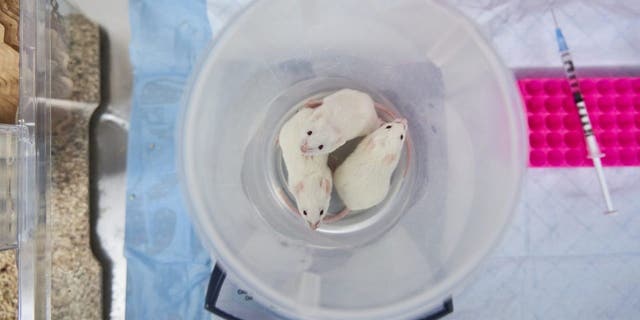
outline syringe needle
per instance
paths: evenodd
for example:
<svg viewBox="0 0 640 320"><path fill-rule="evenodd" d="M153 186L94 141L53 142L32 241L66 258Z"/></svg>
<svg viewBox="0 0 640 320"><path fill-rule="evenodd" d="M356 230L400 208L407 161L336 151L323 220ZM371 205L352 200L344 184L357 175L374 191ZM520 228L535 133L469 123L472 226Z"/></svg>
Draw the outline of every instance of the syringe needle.
<svg viewBox="0 0 640 320"><path fill-rule="evenodd" d="M550 9L552 16L553 20L556 28L559 28L555 14L553 8Z"/></svg>

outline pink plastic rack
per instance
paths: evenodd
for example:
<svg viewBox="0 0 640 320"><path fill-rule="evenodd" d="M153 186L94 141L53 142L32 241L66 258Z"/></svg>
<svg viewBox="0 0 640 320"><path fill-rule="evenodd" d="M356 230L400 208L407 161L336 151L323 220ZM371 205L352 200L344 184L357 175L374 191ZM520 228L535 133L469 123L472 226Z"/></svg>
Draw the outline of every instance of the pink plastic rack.
<svg viewBox="0 0 640 320"><path fill-rule="evenodd" d="M517 81L526 106L529 130L530 155L529 159L531 167L561 167L592 166L591 161L586 157L587 153L584 137L575 105L572 98L567 80L563 78L526 78ZM594 134L605 156L602 161L605 166L640 166L640 78L586 78L579 81L593 127Z"/></svg>

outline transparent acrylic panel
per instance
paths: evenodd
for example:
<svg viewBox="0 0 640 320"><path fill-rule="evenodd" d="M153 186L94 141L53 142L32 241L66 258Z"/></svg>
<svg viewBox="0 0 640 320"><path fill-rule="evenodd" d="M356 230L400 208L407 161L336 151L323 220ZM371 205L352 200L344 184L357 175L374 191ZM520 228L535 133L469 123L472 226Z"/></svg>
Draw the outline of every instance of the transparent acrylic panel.
<svg viewBox="0 0 640 320"><path fill-rule="evenodd" d="M0 250L15 248L16 244L17 228L17 215L16 211L17 199L17 171L18 143L19 127L11 125L0 125Z"/></svg>
<svg viewBox="0 0 640 320"><path fill-rule="evenodd" d="M50 319L49 293L50 285L50 245L48 241L48 230L50 154L50 114L49 105L44 101L51 96L51 46L50 29L53 9L56 3L46 0L21 1L20 16L20 102L18 110L18 127L23 131L18 144L20 159L18 167L18 200L17 204L18 220L18 278L19 298L18 311L20 319Z"/></svg>

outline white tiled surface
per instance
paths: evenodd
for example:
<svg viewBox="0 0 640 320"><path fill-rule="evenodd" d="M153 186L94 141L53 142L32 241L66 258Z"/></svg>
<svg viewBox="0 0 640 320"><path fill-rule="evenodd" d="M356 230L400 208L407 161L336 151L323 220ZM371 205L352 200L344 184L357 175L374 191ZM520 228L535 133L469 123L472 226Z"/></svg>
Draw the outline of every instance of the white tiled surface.
<svg viewBox="0 0 640 320"><path fill-rule="evenodd" d="M513 224L493 256L487 260L471 280L467 288L458 296L454 297L455 311L451 319L638 319L640 315L640 167L608 168L606 174L612 188L614 203L621 213L616 216L606 216L602 214L604 208L594 170L590 168L568 169L530 169L527 175L521 204Z"/></svg>
<svg viewBox="0 0 640 320"><path fill-rule="evenodd" d="M539 67L560 66L554 34L554 25L550 10L552 7L574 56L574 61L578 67L591 66L640 66L640 24L640 1L630 0L615 1L597 0L584 1L570 0L559 1L549 0L441 0L452 5L474 20L496 48L505 62L510 67Z"/></svg>

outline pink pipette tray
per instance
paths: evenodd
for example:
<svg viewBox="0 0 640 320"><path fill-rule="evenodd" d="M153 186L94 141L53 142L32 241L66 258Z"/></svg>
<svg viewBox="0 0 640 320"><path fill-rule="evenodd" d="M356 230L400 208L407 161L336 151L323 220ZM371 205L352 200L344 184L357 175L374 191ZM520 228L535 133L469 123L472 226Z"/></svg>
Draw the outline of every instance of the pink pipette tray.
<svg viewBox="0 0 640 320"><path fill-rule="evenodd" d="M530 149L529 162L531 167L569 167L592 166L591 160L586 157L587 153L584 137L575 105L566 78L527 78L517 80L527 111ZM640 78L584 78L579 82L593 127L594 134L605 156L602 160L605 166L640 166Z"/></svg>

